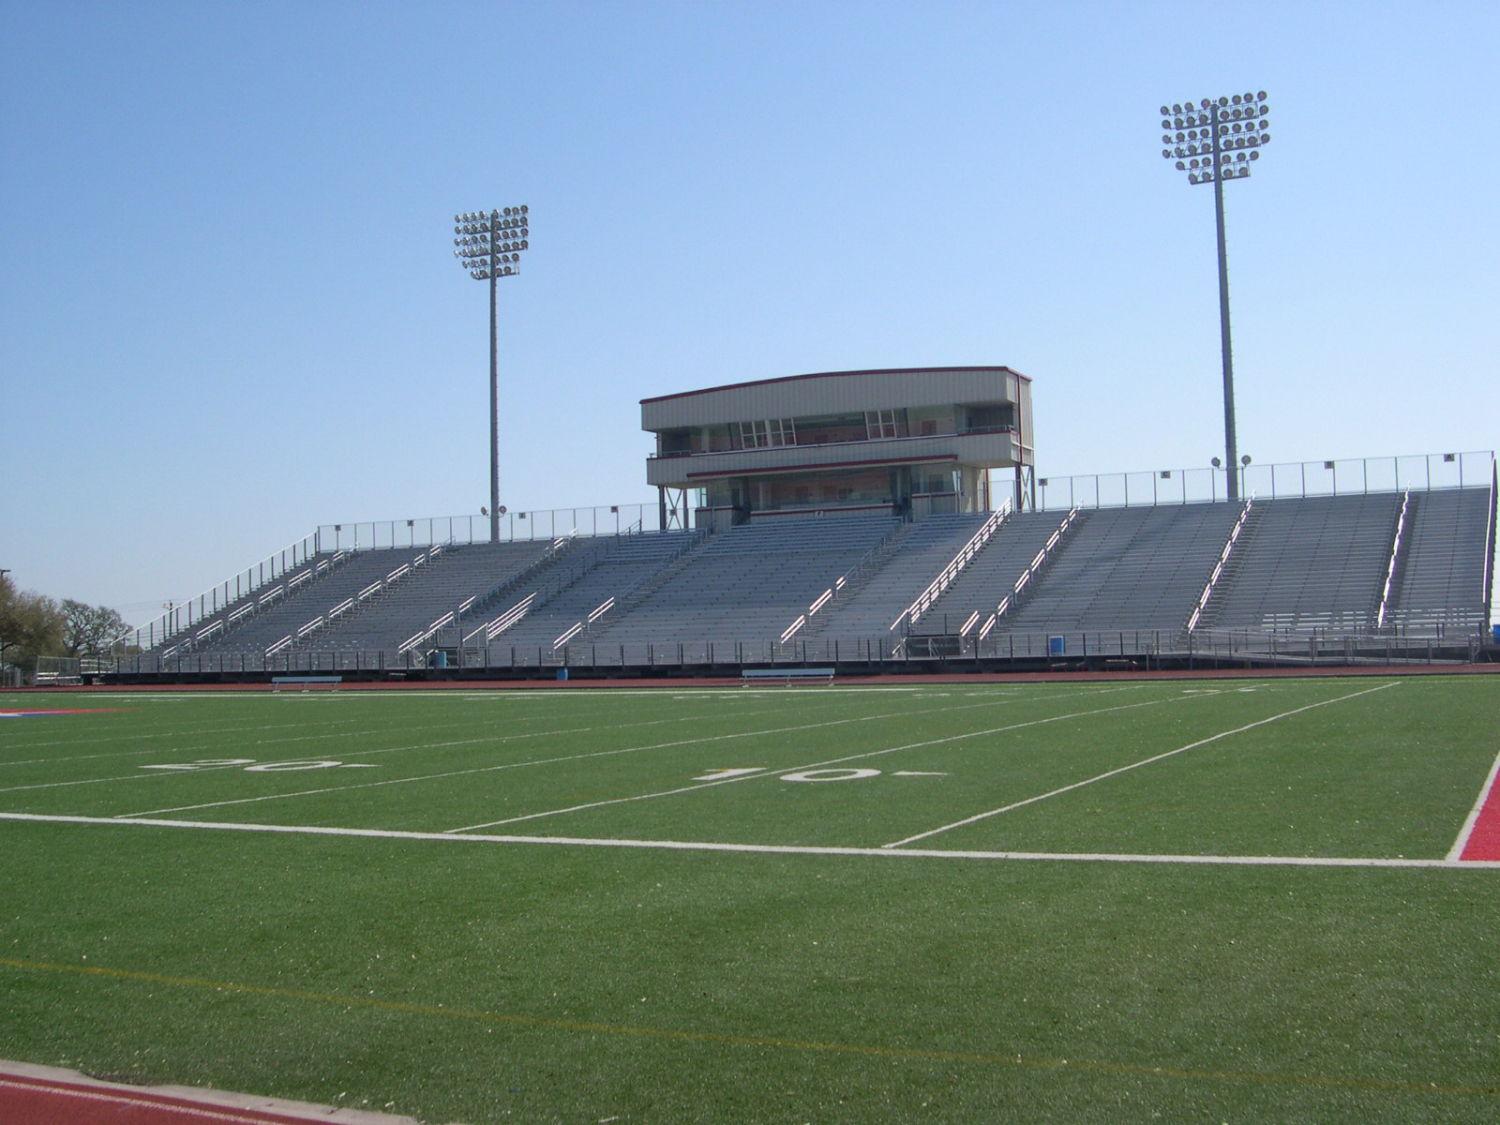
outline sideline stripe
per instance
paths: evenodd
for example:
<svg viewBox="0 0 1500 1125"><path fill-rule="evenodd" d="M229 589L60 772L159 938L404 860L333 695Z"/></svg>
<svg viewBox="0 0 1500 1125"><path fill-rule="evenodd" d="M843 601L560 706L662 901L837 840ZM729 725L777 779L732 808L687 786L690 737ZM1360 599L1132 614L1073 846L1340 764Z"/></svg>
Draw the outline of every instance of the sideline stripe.
<svg viewBox="0 0 1500 1125"><path fill-rule="evenodd" d="M1475 854L1472 859L1500 859L1500 790L1496 789L1497 775L1500 775L1500 753L1495 760L1473 806L1446 858L1453 860L1463 858L1482 820L1484 827L1479 833L1479 847L1473 850L1489 853L1484 855Z"/></svg>
<svg viewBox="0 0 1500 1125"><path fill-rule="evenodd" d="M138 818L124 819L75 815L0 812L0 821L120 827L149 827L173 829L458 843L471 843L756 854L991 861L1044 861L1224 866L1282 866L1324 868L1371 868L1473 870L1500 870L1500 861L1456 861L1442 859L1355 857L1196 855L1107 853L1063 853L1045 852L727 843L717 842L435 832L406 830Z"/></svg>
<svg viewBox="0 0 1500 1125"><path fill-rule="evenodd" d="M1188 744L1047 792L963 819L883 846L887 849L893 849L1024 807L1183 753L1309 710L1358 697L1399 685L1399 680L1338 697L1313 703L1215 734Z"/></svg>
<svg viewBox="0 0 1500 1125"><path fill-rule="evenodd" d="M22 971L92 977L137 983L258 996L397 1013L444 1020L643 1039L914 1061L935 1061L1053 1071L1074 1071L1124 1076L1200 1081L1398 1092L1424 1096L1437 1095L1500 1098L1500 1085L1478 1086L1404 1081L1352 1075L1295 1074L1147 1065L1118 1061L900 1047L787 1038L775 1036L615 1024L388 1000L369 996L324 993L230 981L179 977L109 967L66 965L0 957L0 966Z"/></svg>

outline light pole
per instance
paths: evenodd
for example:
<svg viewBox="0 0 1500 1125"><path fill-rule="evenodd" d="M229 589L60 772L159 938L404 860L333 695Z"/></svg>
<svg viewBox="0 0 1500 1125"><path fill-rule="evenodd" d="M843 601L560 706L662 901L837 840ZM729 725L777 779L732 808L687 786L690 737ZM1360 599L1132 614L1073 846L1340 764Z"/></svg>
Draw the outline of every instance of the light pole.
<svg viewBox="0 0 1500 1125"><path fill-rule="evenodd" d="M490 350L490 542L498 542L500 517L499 480L497 314L496 284L499 278L518 275L520 252L528 248L529 226L529 207L523 204L489 212L466 212L454 216L454 255L473 279L489 281Z"/></svg>
<svg viewBox="0 0 1500 1125"><path fill-rule="evenodd" d="M1270 142L1267 96L1264 91L1184 103L1161 107L1163 158L1175 160L1176 169L1187 173L1190 185L1213 183L1216 215L1224 405L1228 500L1237 501L1239 490L1234 467L1238 459L1236 433L1223 192L1224 181L1249 177L1252 163L1260 158L1259 148Z"/></svg>

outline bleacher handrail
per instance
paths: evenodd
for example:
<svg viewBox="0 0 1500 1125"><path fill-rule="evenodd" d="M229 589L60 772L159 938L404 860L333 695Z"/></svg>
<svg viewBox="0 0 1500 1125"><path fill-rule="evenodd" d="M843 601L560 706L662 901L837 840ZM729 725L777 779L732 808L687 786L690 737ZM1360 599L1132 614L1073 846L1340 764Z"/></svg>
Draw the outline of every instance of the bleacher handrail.
<svg viewBox="0 0 1500 1125"><path fill-rule="evenodd" d="M180 634L202 626L204 620L229 609L289 573L305 567L318 556L316 531L289 544L242 571L190 598L167 603L164 612L143 625L128 629L110 641L111 649L129 645L144 650L153 648Z"/></svg>
<svg viewBox="0 0 1500 1125"><path fill-rule="evenodd" d="M1493 453L1491 459L1491 480L1487 513L1485 542L1482 575L1481 597L1485 608L1487 624L1492 609L1493 565L1497 511L1497 471Z"/></svg>
<svg viewBox="0 0 1500 1125"><path fill-rule="evenodd" d="M481 632L485 633L486 642L491 641L497 636L517 623L530 611L532 604L538 595L538 591L533 591L491 621L485 623L463 638L465 643Z"/></svg>
<svg viewBox="0 0 1500 1125"><path fill-rule="evenodd" d="M1224 570L1253 507L1254 497L1250 496L1245 503L1231 530L1191 614L1186 625L1186 631L1190 634L1194 632L1218 582Z"/></svg>
<svg viewBox="0 0 1500 1125"><path fill-rule="evenodd" d="M578 537L576 528L566 534L555 538L537 559L517 573L510 575L496 587L484 594L482 600L486 602L503 594L506 590L523 583L527 584L554 561ZM517 607L514 606L480 625L460 639L465 644L481 633L485 633L487 641L515 624L529 610L531 600L541 595L548 588L545 584L523 599L527 607L517 618L500 623ZM474 596L469 604L480 601L480 596Z"/></svg>
<svg viewBox="0 0 1500 1125"><path fill-rule="evenodd" d="M981 639L987 636L1001 617L1014 607L1023 591L1040 571L1063 537L1080 515L1080 509L1074 508L1069 511L1059 525L1053 531L1027 567L1013 584L1011 592L1003 597L981 629Z"/></svg>
<svg viewBox="0 0 1500 1125"><path fill-rule="evenodd" d="M904 623L913 624L922 616L966 567L997 531L1012 511L1007 501L992 512L980 527L933 579L919 596L903 610L888 628L888 632L896 629Z"/></svg>
<svg viewBox="0 0 1500 1125"><path fill-rule="evenodd" d="M425 564L442 551L440 546L432 546L420 554L394 568L383 577L375 580L357 593L318 615L296 631L295 640L299 643L319 628L330 623L337 617L387 589ZM404 647L397 651L405 652Z"/></svg>
<svg viewBox="0 0 1500 1125"><path fill-rule="evenodd" d="M1410 501L1410 490L1406 490L1403 496L1385 574L1376 621L1377 630L1384 627L1388 611L1390 596L1403 538L1403 534Z"/></svg>
<svg viewBox="0 0 1500 1125"><path fill-rule="evenodd" d="M478 595L471 595L458 604L456 610L451 610L441 615L422 630L403 641L397 648L398 653L403 653L412 648L429 640L447 625L456 621L478 601Z"/></svg>

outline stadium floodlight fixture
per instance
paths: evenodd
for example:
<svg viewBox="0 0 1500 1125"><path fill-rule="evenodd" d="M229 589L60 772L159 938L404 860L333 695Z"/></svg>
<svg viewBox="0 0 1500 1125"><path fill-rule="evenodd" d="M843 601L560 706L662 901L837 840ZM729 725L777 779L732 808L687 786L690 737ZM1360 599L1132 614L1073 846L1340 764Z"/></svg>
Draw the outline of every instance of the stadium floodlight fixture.
<svg viewBox="0 0 1500 1125"><path fill-rule="evenodd" d="M1226 463L1231 467L1238 461L1235 416L1223 192L1223 183L1248 177L1263 148L1271 139L1267 93L1261 91L1161 105L1162 157L1173 161L1175 169L1186 174L1190 185L1212 184L1214 188L1218 257L1225 427ZM1237 501L1239 493L1234 471L1228 473L1228 500Z"/></svg>
<svg viewBox="0 0 1500 1125"><path fill-rule="evenodd" d="M520 271L520 255L529 248L529 205L521 204L483 212L462 212L454 215L454 256L474 280L489 281L490 297L490 501L488 508L491 542L499 541L500 515L505 511L499 500L498 356L497 343L497 282L500 278L516 276Z"/></svg>

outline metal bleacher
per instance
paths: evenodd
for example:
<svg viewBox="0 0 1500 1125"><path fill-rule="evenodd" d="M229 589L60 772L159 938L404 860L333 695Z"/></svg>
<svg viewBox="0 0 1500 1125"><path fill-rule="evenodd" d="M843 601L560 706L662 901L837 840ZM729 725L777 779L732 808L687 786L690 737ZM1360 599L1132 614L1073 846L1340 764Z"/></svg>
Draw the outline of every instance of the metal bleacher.
<svg viewBox="0 0 1500 1125"><path fill-rule="evenodd" d="M585 624L582 640L592 640L613 618L621 606L694 546L702 542L702 535L692 532L661 532L618 537L605 543L580 572L569 576L568 582L518 619L516 623L495 636L490 643L529 648L548 648L577 624ZM588 618L597 611L599 615L591 626Z"/></svg>
<svg viewBox="0 0 1500 1125"><path fill-rule="evenodd" d="M918 635L957 632L965 619L976 610L988 615L1008 595L1012 594L1016 581L1061 522L1062 514L1052 512L1011 515L980 552L912 628ZM894 610L881 629L888 628L897 613L909 603L916 588Z"/></svg>
<svg viewBox="0 0 1500 1125"><path fill-rule="evenodd" d="M447 548L411 580L395 584L325 628L309 635L300 647L339 650L393 650L414 635L431 626L440 617L463 606L467 609L540 560L553 545L550 539L472 544Z"/></svg>
<svg viewBox="0 0 1500 1125"><path fill-rule="evenodd" d="M1440 632L1451 630L1470 631L1483 627L1486 604L1486 555L1489 494L1479 488L1412 493L1404 548L1397 560L1397 570L1387 622L1401 629Z"/></svg>
<svg viewBox="0 0 1500 1125"><path fill-rule="evenodd" d="M293 635L306 622L351 599L357 599L360 592L427 554L428 548L393 548L353 552L321 576L310 578L270 604L227 625L198 646L196 651L203 653L259 654L288 635Z"/></svg>
<svg viewBox="0 0 1500 1125"><path fill-rule="evenodd" d="M1001 625L1006 631L1063 633L1102 630L1178 631L1183 628L1228 533L1239 513L1238 505L1205 503L1087 513L1060 543L1058 557L1041 576L1039 587Z"/></svg>
<svg viewBox="0 0 1500 1125"><path fill-rule="evenodd" d="M1325 641L1353 653L1353 645L1438 641L1471 645L1487 634L1493 543L1494 479L1487 486L1429 487L1356 494L1034 511L932 515L909 522L892 515L762 515L726 531L638 532L506 542L317 551L314 537L299 542L303 559L265 577L258 568L220 585L191 605L198 613L134 658L142 671L377 669L566 665L639 666L741 663L973 659L1254 651L1304 660Z"/></svg>
<svg viewBox="0 0 1500 1125"><path fill-rule="evenodd" d="M1216 628L1244 628L1299 633L1326 630L1373 632L1403 496L1397 493L1374 493L1366 495L1256 501L1236 552L1236 565L1214 592L1200 624Z"/></svg>
<svg viewBox="0 0 1500 1125"><path fill-rule="evenodd" d="M846 593L840 593L812 619L808 635L879 636L887 632L893 620L911 603L914 591L921 591L951 560L985 522L986 513L972 514L948 514L932 516L905 527L889 558Z"/></svg>
<svg viewBox="0 0 1500 1125"><path fill-rule="evenodd" d="M833 517L781 517L755 521L711 537L669 585L659 588L597 631L595 639L612 643L657 643L685 638L714 642L778 637L822 593L903 525L893 517L841 516Z"/></svg>

